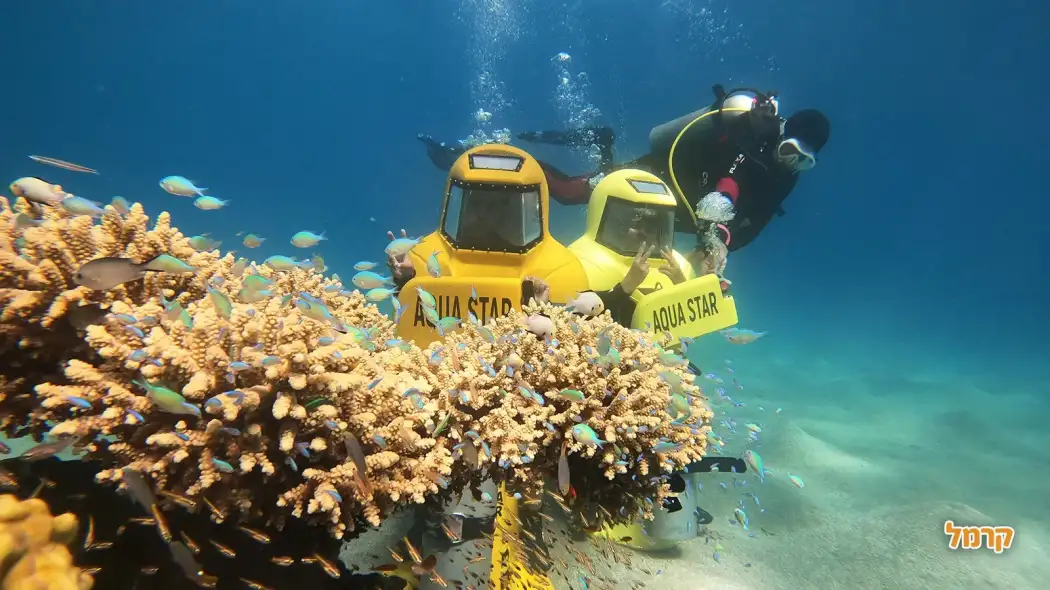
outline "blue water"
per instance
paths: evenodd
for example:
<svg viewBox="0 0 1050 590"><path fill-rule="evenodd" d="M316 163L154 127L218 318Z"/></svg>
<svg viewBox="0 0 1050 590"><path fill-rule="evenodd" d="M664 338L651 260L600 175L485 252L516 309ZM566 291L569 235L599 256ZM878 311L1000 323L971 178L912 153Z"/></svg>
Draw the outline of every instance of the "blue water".
<svg viewBox="0 0 1050 590"><path fill-rule="evenodd" d="M899 429L909 416L947 416L939 428L917 429L908 444L952 449L951 441L983 437L1006 455L1044 444L1036 416L1050 411L1050 312L1046 303L1050 262L1050 204L1044 182L1050 87L1045 77L1047 11L1038 1L1004 0L993 4L904 2L615 0L611 2L491 0L371 3L342 1L91 2L7 0L0 8L5 48L0 57L6 84L0 147L0 178L42 174L100 202L118 194L143 203L150 213L168 209L185 234L208 233L239 250L237 230L269 238L253 255L290 254L290 234L302 229L328 232L319 250L333 270L349 277L353 261L380 256L387 228L422 234L435 227L445 175L429 164L415 135L422 132L450 142L469 135L477 107L494 112L492 128L533 129L561 127L552 57L561 50L572 54L572 71L589 75L584 101L602 109L604 122L617 128L620 159L644 154L649 127L708 103L712 83L777 88L785 111L820 108L832 120L832 139L785 205L786 216L774 220L757 241L729 258L743 325L772 334L744 352L707 342L710 358L739 353L774 404L795 406L796 426L816 437L818 417L839 406L845 410L830 421L872 427L865 413L874 398L897 409L880 428ZM973 488L962 471L927 475L938 484L938 500L964 503L999 520L1022 519L1050 531L1050 514L1038 505L1035 482L1012 482ZM169 174L186 175L232 203L223 212L204 212L160 190L156 181ZM96 178L43 169L25 159L30 153L68 159L104 171ZM583 210L555 207L554 231L567 241L582 231ZM584 172L586 160L563 152L536 150L572 172ZM1044 451L1017 463L1040 478L1049 465ZM506 104L493 104L496 90L477 82L486 59ZM976 432L950 417L954 411L977 415ZM753 587L772 587L798 573L753 580ZM934 470L944 457L933 452L921 458ZM845 450L851 446L829 434L821 440ZM876 445L858 453L874 460L882 455ZM903 476L884 489L902 489ZM849 582L831 575L828 584Z"/></svg>

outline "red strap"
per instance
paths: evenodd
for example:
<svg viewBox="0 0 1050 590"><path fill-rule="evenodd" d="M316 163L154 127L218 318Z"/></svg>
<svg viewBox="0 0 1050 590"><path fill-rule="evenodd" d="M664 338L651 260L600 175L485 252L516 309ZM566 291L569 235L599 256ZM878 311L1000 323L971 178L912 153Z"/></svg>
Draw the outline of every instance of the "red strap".
<svg viewBox="0 0 1050 590"><path fill-rule="evenodd" d="M736 181L730 177L724 177L717 182L716 191L726 194L732 201L735 205L739 195L739 187Z"/></svg>

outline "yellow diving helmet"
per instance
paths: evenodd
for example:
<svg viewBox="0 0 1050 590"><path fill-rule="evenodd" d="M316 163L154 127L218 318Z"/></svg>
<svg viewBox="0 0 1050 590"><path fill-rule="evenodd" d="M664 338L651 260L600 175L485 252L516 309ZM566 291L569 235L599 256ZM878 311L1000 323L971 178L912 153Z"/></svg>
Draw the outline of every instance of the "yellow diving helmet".
<svg viewBox="0 0 1050 590"><path fill-rule="evenodd" d="M652 248L648 275L630 296L636 304L631 318L615 318L626 326L660 335L671 334L670 347L683 337L696 337L732 326L738 321L733 299L722 295L719 277L712 274L696 278L692 265L674 248L674 224L678 203L671 189L655 175L641 170L625 169L611 173L601 180L593 190L588 206L586 232L569 247L583 264L593 291L608 291L624 279L643 243ZM668 265L663 253L668 250L684 274L685 281L677 284L660 270Z"/></svg>
<svg viewBox="0 0 1050 590"><path fill-rule="evenodd" d="M398 296L400 304L406 308L398 324L398 336L424 347L440 338L434 318L456 317L466 322L472 315L484 324L490 318L506 314L529 298L531 284L522 284L525 277L536 277L545 281L550 288L550 301L565 302L587 287L586 275L575 256L549 233L550 202L546 177L538 161L521 149L503 144L489 144L471 148L459 157L450 170L438 229L421 240L409 253L417 275L403 287ZM420 302L418 288L434 296L437 306L429 312Z"/></svg>

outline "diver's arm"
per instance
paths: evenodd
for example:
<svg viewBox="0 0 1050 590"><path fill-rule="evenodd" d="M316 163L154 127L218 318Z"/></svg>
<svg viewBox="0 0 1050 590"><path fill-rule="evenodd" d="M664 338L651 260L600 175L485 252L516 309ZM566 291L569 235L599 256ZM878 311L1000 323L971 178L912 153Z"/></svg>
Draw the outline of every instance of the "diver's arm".
<svg viewBox="0 0 1050 590"><path fill-rule="evenodd" d="M781 206L792 191L797 181L797 175L781 176L773 179L760 190L742 191L737 201L738 211L734 219L726 224L730 234L728 249L731 253L745 246L755 239L777 212L781 210Z"/></svg>

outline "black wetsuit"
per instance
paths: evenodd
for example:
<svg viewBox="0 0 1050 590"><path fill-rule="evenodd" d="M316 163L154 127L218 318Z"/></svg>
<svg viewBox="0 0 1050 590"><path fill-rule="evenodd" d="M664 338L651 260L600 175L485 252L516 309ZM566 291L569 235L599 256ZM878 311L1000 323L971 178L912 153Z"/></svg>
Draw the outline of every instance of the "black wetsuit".
<svg viewBox="0 0 1050 590"><path fill-rule="evenodd" d="M728 249L734 251L750 243L774 216L783 212L781 206L797 182L797 174L773 163L770 149L760 151L748 128L748 116L728 117L723 122L716 113L706 125L697 126L698 131L691 142L682 142L676 149L677 155L697 165L676 168L676 179L690 207L695 207L700 198L713 191L721 178L733 178L739 188L739 198L735 201L737 216L727 225L730 233ZM548 182L551 198L564 205L586 205L592 190L590 180L598 174L628 168L646 170L671 184L667 151L650 153L630 162L615 165L612 161L613 131L607 127L564 132L556 131L529 132L518 135L525 141L577 147L598 146L601 157L598 170L584 175L571 176L540 160ZM428 155L436 167L448 171L464 149L440 144L428 136L418 135L419 139L427 146ZM698 231L683 203L676 218L676 231L691 233Z"/></svg>

